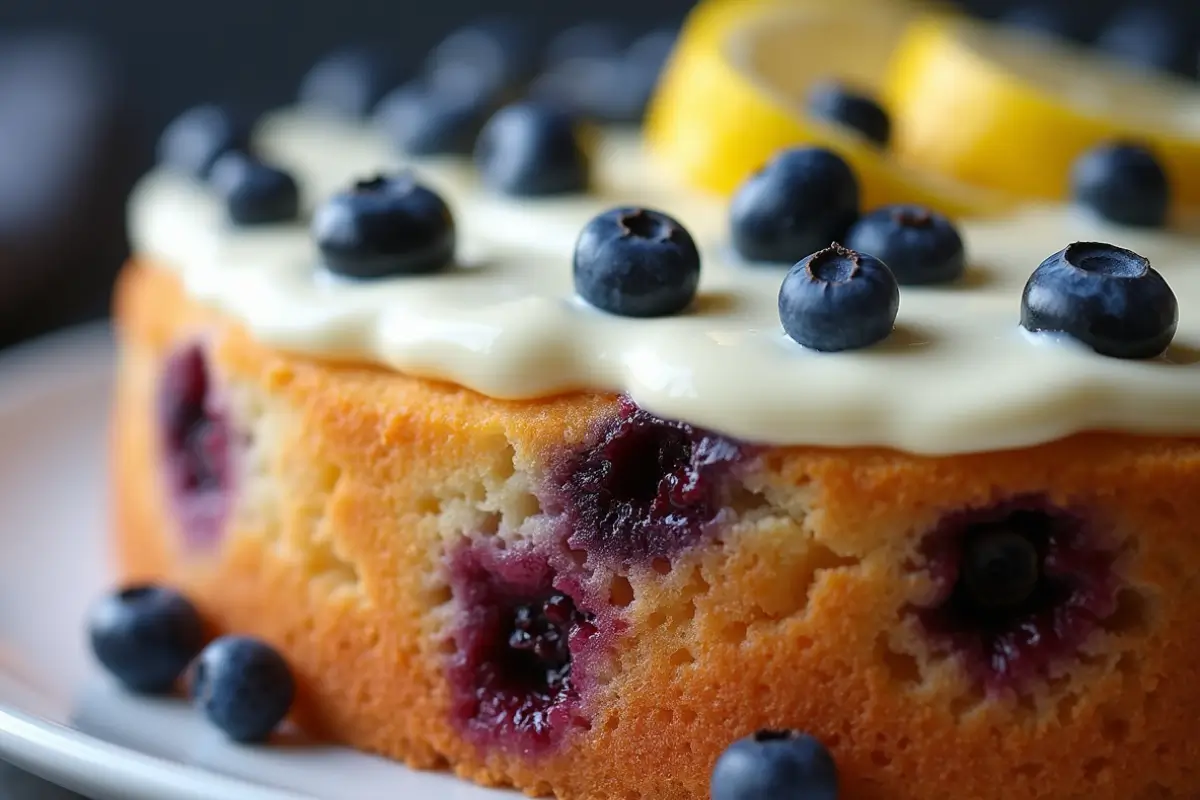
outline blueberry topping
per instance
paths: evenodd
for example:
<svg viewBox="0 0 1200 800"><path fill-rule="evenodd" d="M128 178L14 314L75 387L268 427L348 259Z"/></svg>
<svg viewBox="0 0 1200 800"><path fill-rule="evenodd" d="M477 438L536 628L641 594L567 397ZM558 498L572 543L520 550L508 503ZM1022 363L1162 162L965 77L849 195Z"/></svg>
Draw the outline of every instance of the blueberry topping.
<svg viewBox="0 0 1200 800"><path fill-rule="evenodd" d="M90 611L88 619L89 638L94 655L107 671L129 690L140 693L164 693L170 691L204 644L203 626L197 610L187 599L172 590L152 585L134 585L102 598Z"/></svg>
<svg viewBox="0 0 1200 800"><path fill-rule="evenodd" d="M575 59L612 58L620 55L625 44L625 36L619 27L609 22L601 21L588 21L566 28L552 37L546 48L543 60L545 68L552 69L564 63Z"/></svg>
<svg viewBox="0 0 1200 800"><path fill-rule="evenodd" d="M164 130L158 144L158 156L161 163L201 180L207 179L214 164L220 156L232 150L248 149L250 137L250 127L227 109L214 105L201 105L189 109L173 120Z"/></svg>
<svg viewBox="0 0 1200 800"><path fill-rule="evenodd" d="M1125 143L1112 143L1099 146L1085 153L1076 161L1071 174L1072 191L1076 202L1107 220L1121 224L1140 227L1162 227L1167 223L1170 201L1170 187L1167 175L1153 153L1140 145Z"/></svg>
<svg viewBox="0 0 1200 800"><path fill-rule="evenodd" d="M501 109L487 122L477 141L474 157L484 183L494 191L513 196L547 196L583 192L587 189L589 178L589 161L580 143L574 121L568 113L545 104L528 102L508 106Z"/></svg>
<svg viewBox="0 0 1200 800"><path fill-rule="evenodd" d="M897 205L881 208L864 216L849 230L844 244L852 250L872 255L887 264L900 286L951 282L960 277L965 269L963 241L952 223L943 216L923 207L908 205Z"/></svg>
<svg viewBox="0 0 1200 800"><path fill-rule="evenodd" d="M991 526L976 532L965 544L960 570L960 579L963 590L969 597L971 604L983 611L1019 607L1031 598L1039 586L1041 557L1033 542L1020 532L1000 526Z"/></svg>
<svg viewBox="0 0 1200 800"><path fill-rule="evenodd" d="M495 15L478 20L451 33L429 54L425 66L425 77L436 91L502 101L517 96L536 70L537 53L529 27L515 18L503 15Z"/></svg>
<svg viewBox="0 0 1200 800"><path fill-rule="evenodd" d="M377 50L364 47L354 47L339 50L329 54L314 65L302 79L298 94L300 103L335 115L353 119L362 119L371 112L391 84L393 70L386 56Z"/></svg>
<svg viewBox="0 0 1200 800"><path fill-rule="evenodd" d="M297 218L299 211L299 192L297 183L290 173L256 159L244 153L233 151L223 155L213 166L209 180L224 200L229 218L234 224L246 226L290 221Z"/></svg>
<svg viewBox="0 0 1200 800"><path fill-rule="evenodd" d="M409 173L358 181L350 190L336 194L319 207L313 217L312 230L326 268L338 275L353 278L377 278L392 275L429 274L448 265L453 257L456 239L455 223L448 207L439 195L415 181Z"/></svg>
<svg viewBox="0 0 1200 800"><path fill-rule="evenodd" d="M885 264L873 256L855 252L835 243L796 264L785 276L780 290L778 303L780 319L787 334L798 343L813 350L829 352L863 348L885 339L893 329L899 306L899 289L895 278Z"/></svg>
<svg viewBox="0 0 1200 800"><path fill-rule="evenodd" d="M234 741L248 743L264 741L290 711L295 692L294 678L286 662L278 652L262 641L245 636L223 636L210 643L201 653L190 671L191 693L193 702L213 724Z"/></svg>
<svg viewBox="0 0 1200 800"><path fill-rule="evenodd" d="M836 765L828 750L815 737L795 731L777 731L763 730L731 744L718 759L711 775L710 789L712 800L838 800L838 777Z"/></svg>
<svg viewBox="0 0 1200 800"><path fill-rule="evenodd" d="M1115 15L1096 40L1097 47L1129 63L1190 78L1197 78L1198 56L1192 27L1188 21L1164 6L1139 0L1131 3Z"/></svg>
<svg viewBox="0 0 1200 800"><path fill-rule="evenodd" d="M890 140L891 124L888 113L874 98L840 83L828 81L815 85L809 92L807 99L807 112L815 118L852 129L880 147L885 147Z"/></svg>
<svg viewBox="0 0 1200 800"><path fill-rule="evenodd" d="M590 304L609 313L631 317L658 317L674 314L686 309L695 296L700 276L700 256L692 237L676 220L660 212L641 208L617 208L598 215L585 226L576 244L573 262L575 288L579 295Z"/></svg>
<svg viewBox="0 0 1200 800"><path fill-rule="evenodd" d="M793 264L836 241L840 241L859 214L859 189L857 179L848 164L837 154L823 148L802 148L783 151L775 156L766 167L745 181L732 199L730 213L732 242L737 252L749 261Z"/></svg>
<svg viewBox="0 0 1200 800"><path fill-rule="evenodd" d="M1082 242L1073 244L1046 259L1032 274L1024 289L1021 306L1021 325L1028 330L1065 333L1102 355L1131 359L1153 358L1166 350L1175 334L1178 316L1177 299L1167 283L1145 258L1131 251L1104 243Z"/></svg>
<svg viewBox="0 0 1200 800"><path fill-rule="evenodd" d="M410 83L392 91L380 102L376 112L376 119L387 135L399 149L412 156L453 155L467 155L471 153L486 116L487 106L477 98L457 93L438 92L420 83Z"/></svg>

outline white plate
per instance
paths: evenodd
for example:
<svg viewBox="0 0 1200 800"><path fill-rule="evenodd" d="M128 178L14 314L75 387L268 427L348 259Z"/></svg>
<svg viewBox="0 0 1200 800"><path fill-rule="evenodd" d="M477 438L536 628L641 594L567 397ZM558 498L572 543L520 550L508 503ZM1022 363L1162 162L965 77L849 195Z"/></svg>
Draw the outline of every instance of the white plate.
<svg viewBox="0 0 1200 800"><path fill-rule="evenodd" d="M111 585L106 553L105 451L113 349L106 328L92 326L64 333L17 349L0 359L0 757L64 786L102 800L249 800L437 798L441 800L502 800L516 795L476 788L444 774L411 772L400 765L340 748L304 745L244 747L228 744L181 701L133 699L114 688L89 657L82 620L88 604Z"/></svg>

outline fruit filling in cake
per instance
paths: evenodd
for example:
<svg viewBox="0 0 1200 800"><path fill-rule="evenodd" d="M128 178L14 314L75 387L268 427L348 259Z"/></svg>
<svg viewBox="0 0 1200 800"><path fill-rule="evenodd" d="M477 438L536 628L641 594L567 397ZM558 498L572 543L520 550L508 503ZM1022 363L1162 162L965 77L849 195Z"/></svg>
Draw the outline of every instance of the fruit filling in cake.
<svg viewBox="0 0 1200 800"><path fill-rule="evenodd" d="M1200 797L1200 638L1195 636L1200 542L1188 526L1200 515L1200 134L1178 109L1200 108L1200 92L1032 38L909 8L800 9L788 3L709 0L697 8L667 61L661 33L628 44L608 27L567 32L549 50L540 76L512 26L481 24L447 38L412 82L395 85L368 52L338 52L304 78L298 103L247 125L216 105L187 111L163 134L160 163L130 202L137 253L121 283L117 313L121 351L113 449L116 534L126 588L97 605L90 634L99 660L131 691L164 692L183 682L202 712L233 741L265 740L287 718L310 734L492 785L570 800L834 800L1156 800Z"/></svg>

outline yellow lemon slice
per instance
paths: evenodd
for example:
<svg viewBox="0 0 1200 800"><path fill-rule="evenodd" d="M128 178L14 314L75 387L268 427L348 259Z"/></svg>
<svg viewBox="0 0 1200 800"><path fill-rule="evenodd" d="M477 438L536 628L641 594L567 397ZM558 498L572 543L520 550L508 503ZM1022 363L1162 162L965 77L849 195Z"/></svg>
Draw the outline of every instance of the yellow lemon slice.
<svg viewBox="0 0 1200 800"><path fill-rule="evenodd" d="M926 20L908 27L895 51L884 95L893 116L893 148L901 159L964 181L1034 198L1061 199L1068 195L1071 164L1083 151L1105 140L1124 139L1143 142L1159 155L1171 177L1176 200L1186 206L1200 206L1200 92L1187 82L1150 74L1043 37L1029 36L962 20Z"/></svg>
<svg viewBox="0 0 1200 800"><path fill-rule="evenodd" d="M688 19L649 111L644 132L648 148L694 187L730 194L747 176L765 164L780 148L808 144L834 148L853 165L860 179L865 207L897 202L921 203L955 216L999 210L1010 205L1010 198L907 168L855 133L805 117L803 107L808 88L816 81L833 77L872 91L880 88L891 53L913 15L912 8L873 0L844 0L834 12L825 4L787 2L783 0L727 0L702 4Z"/></svg>

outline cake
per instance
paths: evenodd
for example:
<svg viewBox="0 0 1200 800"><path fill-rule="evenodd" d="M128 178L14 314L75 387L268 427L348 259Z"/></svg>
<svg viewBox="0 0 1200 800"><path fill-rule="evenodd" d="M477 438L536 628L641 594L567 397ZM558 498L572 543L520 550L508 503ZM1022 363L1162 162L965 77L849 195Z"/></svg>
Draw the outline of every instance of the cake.
<svg viewBox="0 0 1200 800"><path fill-rule="evenodd" d="M476 162L450 153L407 158L371 123L304 107L268 114L248 144L225 127L223 160L191 159L207 182L166 165L146 177L131 203L136 254L118 284L119 371L113 436L114 528L123 580L169 583L191 598L213 629L261 636L283 653L296 677L295 722L314 735L426 768L447 768L474 782L566 798L706 798L714 763L731 742L756 731L798 729L817 737L836 760L841 797L904 800L1019 798L1183 798L1199 796L1200 638L1196 634L1199 495L1200 240L1164 227L1125 227L1044 200L998 215L956 221L967 257L928 285L903 281L881 335L824 348L803 315L781 324L781 279L821 282L818 258L863 275L873 260L838 247L804 260L808 272L745 263L729 239L729 199L686 188L631 134L604 132L565 150L547 118L511 122ZM1061 311L1036 299L1034 275L1086 262L1108 281L1166 279L1180 312L1145 336L1134 318L1106 331L1040 324ZM670 283L628 300L629 283L590 282L581 231L619 230L645 248L671 248ZM411 212L403 265L388 247L354 249L373 218L345 214L390 192L399 180ZM523 158L555 160L553 175L512 166ZM688 292L692 250L703 268ZM1135 338L1144 351L1112 353Z"/></svg>

